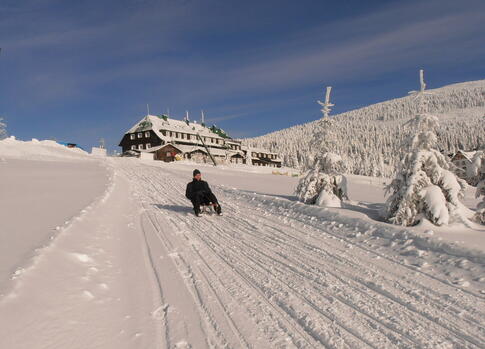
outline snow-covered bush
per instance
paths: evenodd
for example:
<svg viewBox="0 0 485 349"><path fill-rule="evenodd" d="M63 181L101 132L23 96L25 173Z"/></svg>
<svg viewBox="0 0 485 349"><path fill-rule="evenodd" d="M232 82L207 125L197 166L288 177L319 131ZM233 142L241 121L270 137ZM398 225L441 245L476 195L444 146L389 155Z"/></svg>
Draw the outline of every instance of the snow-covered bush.
<svg viewBox="0 0 485 349"><path fill-rule="evenodd" d="M407 124L417 131L410 139L409 145L412 151L405 155L400 164L395 179L385 189L392 194L386 202L387 217L389 221L395 224L408 226L418 224L423 217L437 225L446 225L452 220L467 221L460 211L461 206L460 199L463 195L466 184L463 180L457 178L454 173L450 171L451 166L447 158L437 150L432 148L436 147L437 138L434 130L438 127L438 120L436 116L428 114L422 104L419 109L421 112ZM417 94L421 104L423 95ZM425 90L422 88L421 93Z"/></svg>
<svg viewBox="0 0 485 349"><path fill-rule="evenodd" d="M3 118L0 118L0 140L7 138L6 124L3 120Z"/></svg>
<svg viewBox="0 0 485 349"><path fill-rule="evenodd" d="M472 164L471 169L478 183L476 191L476 198L482 197L482 201L477 205L477 210L475 215L475 219L481 224L485 224L485 150L477 151L472 160Z"/></svg>
<svg viewBox="0 0 485 349"><path fill-rule="evenodd" d="M313 170L310 170L305 177L300 180L295 192L299 201L309 204L314 204L326 207L341 207L341 201L348 198L347 191L347 183L346 178L339 172L345 167L339 155L331 153L326 153L317 159Z"/></svg>

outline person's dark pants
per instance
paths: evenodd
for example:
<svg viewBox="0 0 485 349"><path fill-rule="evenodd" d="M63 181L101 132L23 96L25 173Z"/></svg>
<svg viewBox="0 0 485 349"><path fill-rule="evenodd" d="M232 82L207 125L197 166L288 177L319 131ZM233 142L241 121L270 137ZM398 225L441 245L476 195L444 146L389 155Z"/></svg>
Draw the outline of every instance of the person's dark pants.
<svg viewBox="0 0 485 349"><path fill-rule="evenodd" d="M217 204L218 206L216 210L218 212L220 212L220 206L217 199L213 193L197 192L199 193L196 193L192 201L195 213L199 213L200 211L200 206L203 205Z"/></svg>

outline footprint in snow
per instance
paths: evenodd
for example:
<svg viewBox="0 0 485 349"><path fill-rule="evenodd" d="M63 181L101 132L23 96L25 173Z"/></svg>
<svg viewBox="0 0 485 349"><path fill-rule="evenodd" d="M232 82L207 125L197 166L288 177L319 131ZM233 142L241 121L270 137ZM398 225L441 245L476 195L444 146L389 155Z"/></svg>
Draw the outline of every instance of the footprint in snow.
<svg viewBox="0 0 485 349"><path fill-rule="evenodd" d="M70 255L76 260L83 263L91 263L95 261L89 256L85 254L79 253L71 253Z"/></svg>
<svg viewBox="0 0 485 349"><path fill-rule="evenodd" d="M176 343L174 348L179 349L189 349L193 347L189 344L189 343L184 340L183 340Z"/></svg>
<svg viewBox="0 0 485 349"><path fill-rule="evenodd" d="M100 283L99 285L98 283L98 287L103 290L109 290L109 286L105 283Z"/></svg>
<svg viewBox="0 0 485 349"><path fill-rule="evenodd" d="M95 296L89 291L85 290L83 291L83 295L87 300L91 300L95 298Z"/></svg>

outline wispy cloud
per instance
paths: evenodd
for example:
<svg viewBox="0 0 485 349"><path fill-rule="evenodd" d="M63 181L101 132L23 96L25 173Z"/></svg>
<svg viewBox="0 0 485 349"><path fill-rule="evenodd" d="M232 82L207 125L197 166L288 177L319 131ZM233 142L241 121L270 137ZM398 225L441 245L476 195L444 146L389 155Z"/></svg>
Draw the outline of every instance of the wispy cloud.
<svg viewBox="0 0 485 349"><path fill-rule="evenodd" d="M3 51L0 60L0 107L16 111L20 109L35 115L76 109L111 126L114 119L128 123L134 113L150 102L150 107L180 111L205 109L208 121L229 125L242 135L249 129L245 119L266 118L280 119L282 111L292 117L300 111L302 105L314 104L315 98L310 91L320 90L323 85L358 84L407 69L434 67L457 68L457 64L485 62L485 2L481 0L433 0L387 1L367 11L354 11L350 8L335 16L324 13L305 23L306 13L319 4L313 1L236 1L120 0L68 2L60 0L4 0L0 6L0 41ZM278 20L280 27L272 27ZM293 11L300 11L299 18Z"/></svg>
<svg viewBox="0 0 485 349"><path fill-rule="evenodd" d="M355 18L342 22L310 30L308 35L301 34L293 41L289 40L283 45L279 43L272 47L267 47L260 59L255 59L249 64L240 64L212 77L216 88L205 91L209 93L219 93L223 91L261 91L273 89L287 89L320 82L345 81L362 79L377 74L382 74L407 66L419 66L423 64L444 64L464 59L463 54L465 50L471 59L485 54L485 46L483 40L485 30L482 25L485 21L485 6L481 6L482 10L466 8L459 12L426 17L415 20L403 20L398 24L394 23L390 29L382 28L382 23L389 21L389 17L395 18L396 12L411 12L416 4L408 3L405 8L391 8L364 18ZM335 32L336 41L327 42L322 37L329 32ZM355 39L352 32L361 27L370 35L356 34ZM299 37L314 37L302 46Z"/></svg>

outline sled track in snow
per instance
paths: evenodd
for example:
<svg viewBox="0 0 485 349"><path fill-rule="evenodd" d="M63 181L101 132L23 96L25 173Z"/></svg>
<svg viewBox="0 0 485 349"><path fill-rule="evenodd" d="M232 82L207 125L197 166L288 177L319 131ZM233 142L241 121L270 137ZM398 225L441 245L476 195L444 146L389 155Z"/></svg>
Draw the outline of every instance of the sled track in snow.
<svg viewBox="0 0 485 349"><path fill-rule="evenodd" d="M196 218L187 210L182 209L190 203L184 198L185 183L167 171L153 166L131 166L127 164L121 168L132 181L135 191L144 203L145 213L159 242L167 251L175 253L173 260L190 290L213 345L246 348L257 347L258 340L268 343L273 347L292 345L296 347L381 348L395 347L404 348L479 348L485 346L485 314L481 297L467 292L446 283L440 277L419 272L388 256L339 235L336 230L353 232L350 227L339 227L329 224L317 226L298 217L289 217L287 208L263 207L252 199L250 194L242 194L232 190L215 190L223 205L225 216ZM168 323L163 325L168 339L170 330Z"/></svg>

